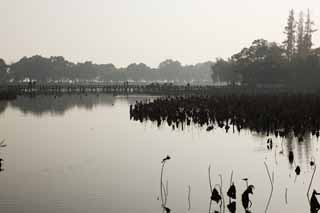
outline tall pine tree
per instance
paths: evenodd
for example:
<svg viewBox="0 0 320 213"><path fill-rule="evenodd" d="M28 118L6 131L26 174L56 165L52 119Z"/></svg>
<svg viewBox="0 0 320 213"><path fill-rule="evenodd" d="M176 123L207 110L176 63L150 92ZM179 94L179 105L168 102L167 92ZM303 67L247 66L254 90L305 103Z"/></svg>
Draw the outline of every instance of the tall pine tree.
<svg viewBox="0 0 320 213"><path fill-rule="evenodd" d="M296 41L297 53L298 57L300 57L300 58L305 56L305 52L304 35L304 15L302 11L301 11L299 15L299 18L297 30L297 43Z"/></svg>
<svg viewBox="0 0 320 213"><path fill-rule="evenodd" d="M308 8L307 16L305 24L305 29L303 41L304 45L304 50L305 54L309 54L312 46L313 45L312 40L312 34L317 31L314 29L313 28L314 23L311 19L310 14L310 12Z"/></svg>
<svg viewBox="0 0 320 213"><path fill-rule="evenodd" d="M289 61L292 59L296 51L295 46L296 36L295 38L296 28L296 23L294 15L294 9L290 10L289 15L285 29L284 33L286 34L286 40L283 42L285 49L286 54Z"/></svg>

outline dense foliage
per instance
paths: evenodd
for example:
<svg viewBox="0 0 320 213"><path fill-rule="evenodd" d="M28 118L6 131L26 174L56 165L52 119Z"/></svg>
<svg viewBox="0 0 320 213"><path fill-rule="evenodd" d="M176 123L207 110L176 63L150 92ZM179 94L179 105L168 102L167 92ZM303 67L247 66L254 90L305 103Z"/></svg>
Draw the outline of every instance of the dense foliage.
<svg viewBox="0 0 320 213"><path fill-rule="evenodd" d="M315 31L308 11L305 22L303 12L300 13L298 22L295 21L294 13L291 9L285 31L286 39L282 45L262 39L258 39L252 42L251 46L244 48L227 60L220 59L212 67L212 76L213 80L217 79L232 82L240 82L243 84L251 86L285 86L302 88L309 87L318 87L318 80L320 76L320 48L312 48L312 36Z"/></svg>
<svg viewBox="0 0 320 213"><path fill-rule="evenodd" d="M137 63L131 64L125 68L117 68L112 64L95 64L91 62L77 63L70 62L60 56L47 58L38 55L30 57L25 57L17 62L7 66L3 60L0 60L0 80L18 82L26 80L34 80L40 82L75 81L79 82L88 81L140 81L174 81L178 83L194 82L201 83L210 83L210 69L212 62L201 63L194 65L190 65L182 66L179 61L168 60L164 61L156 68L151 68L142 63L136 64Z"/></svg>
<svg viewBox="0 0 320 213"><path fill-rule="evenodd" d="M227 95L205 96L183 96L161 97L152 101L147 100L138 102L130 106L130 118L139 122L149 121L156 122L158 126L166 124L174 129L179 127L183 130L185 126L191 125L192 123L200 126L207 127L208 132L218 127L223 128L228 132L229 130L239 132L243 129L247 129L268 135L273 134L283 136L294 136L299 137L301 141L304 136L310 134L320 137L320 96L312 94L305 95L297 94L274 94L272 95Z"/></svg>

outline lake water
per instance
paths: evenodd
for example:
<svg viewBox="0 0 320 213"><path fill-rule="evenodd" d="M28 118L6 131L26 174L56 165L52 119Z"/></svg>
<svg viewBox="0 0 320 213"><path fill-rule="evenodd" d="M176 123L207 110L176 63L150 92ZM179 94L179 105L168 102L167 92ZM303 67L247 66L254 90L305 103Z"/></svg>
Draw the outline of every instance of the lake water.
<svg viewBox="0 0 320 213"><path fill-rule="evenodd" d="M239 133L228 132L227 135L223 129L215 129L209 133L203 128L193 125L185 127L184 131L164 126L157 127L155 123L148 122L142 123L130 120L129 113L129 105L148 97L140 96L118 97L107 95L65 95L59 97L49 96L21 97L11 102L0 102L0 140L5 139L6 147L0 149L0 156L3 160L2 165L4 171L0 172L0 212L64 213L99 212L122 213L126 212L137 213L162 212L160 197L160 179L161 161L167 154L172 157L165 165L163 180L168 182L168 207L174 212L208 212L210 193L208 177L208 167L211 163L212 180L214 184L220 183L219 174L223 176L223 189L224 195L229 186L231 172L234 172L233 179L237 188L237 212L244 212L241 202L241 194L246 188L246 183L241 178L249 178L249 184L255 185L254 194L250 196L252 203L251 212L264 212L271 188L264 162L268 165L270 172L274 172L274 188L268 212L310 212L306 194L313 171L309 163L313 157L318 164L319 144L317 139L308 135L302 143L294 139L284 139L273 137L273 149L268 151L266 143L267 137L246 131ZM320 172L316 171L311 190L320 188ZM288 162L288 152L293 150L295 161L293 165ZM188 211L188 188L190 184L191 188L190 199L192 208ZM301 168L301 174L296 178L294 170L298 164ZM219 210L219 206L213 203L212 210ZM287 189L287 205L284 199ZM229 201L225 195L226 204Z"/></svg>

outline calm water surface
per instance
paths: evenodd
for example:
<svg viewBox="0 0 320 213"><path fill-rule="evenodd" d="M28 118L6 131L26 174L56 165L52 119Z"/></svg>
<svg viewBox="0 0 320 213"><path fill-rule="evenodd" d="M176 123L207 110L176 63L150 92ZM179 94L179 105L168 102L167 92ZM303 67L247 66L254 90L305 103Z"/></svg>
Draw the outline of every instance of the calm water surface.
<svg viewBox="0 0 320 213"><path fill-rule="evenodd" d="M271 188L264 164L268 164L270 172L274 172L274 190L268 212L310 212L306 194L313 170L308 163L312 157L318 162L319 144L316 138L308 137L302 143L292 139L285 140L273 137L274 149L268 151L266 143L267 137L245 131L239 134L217 129L208 133L204 127L190 126L183 130L173 130L166 126L157 127L156 124L149 122L141 123L129 120L129 105L148 97L139 96L133 97L117 97L105 95L95 96L66 95L61 97L39 96L35 98L19 97L15 102L0 102L0 139L6 139L7 147L0 149L0 157L4 159L3 164L4 171L0 172L0 212L66 213L95 212L121 213L125 212L138 213L162 212L159 187L160 179L161 159L168 154L173 158L166 163L163 180L168 180L169 189L168 206L173 212L208 212L210 193L207 168L210 163L212 167L212 178L214 183L219 183L219 174L223 175L223 191L226 192L232 171L237 190L237 212L244 212L241 203L241 194L247 186L241 178L248 178L255 187L254 193L251 197L252 203L252 212L264 212ZM296 164L302 168L301 175L295 179L295 165L289 165L288 154L292 149ZM320 190L320 172L316 172L312 188ZM191 185L191 209L188 211L188 185ZM287 187L288 204L285 203L285 192ZM214 203L213 209L220 209Z"/></svg>

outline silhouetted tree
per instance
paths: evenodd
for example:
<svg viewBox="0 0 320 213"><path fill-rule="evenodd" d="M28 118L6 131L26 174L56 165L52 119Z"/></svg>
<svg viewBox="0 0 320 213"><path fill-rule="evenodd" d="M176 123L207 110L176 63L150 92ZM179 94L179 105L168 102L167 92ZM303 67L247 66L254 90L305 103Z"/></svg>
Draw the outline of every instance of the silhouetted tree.
<svg viewBox="0 0 320 213"><path fill-rule="evenodd" d="M225 61L224 59L218 58L214 64L213 63L211 67L212 71L212 75L211 76L214 82L220 82L233 83L240 80L239 79L238 74L235 72L234 67L232 61Z"/></svg>
<svg viewBox="0 0 320 213"><path fill-rule="evenodd" d="M297 41L296 45L297 51L297 56L301 58L303 58L305 55L305 51L304 34L304 15L302 11L301 11L299 15L298 27L297 32Z"/></svg>
<svg viewBox="0 0 320 213"><path fill-rule="evenodd" d="M2 68L6 66L6 65L5 61L1 58L0 59L0 68Z"/></svg>
<svg viewBox="0 0 320 213"><path fill-rule="evenodd" d="M312 46L313 45L312 40L312 34L317 31L314 29L313 28L314 23L311 19L310 14L310 12L308 8L307 15L305 24L305 28L304 39L304 48L307 54L309 54Z"/></svg>
<svg viewBox="0 0 320 213"><path fill-rule="evenodd" d="M295 48L295 44L296 38L295 39L296 27L296 23L294 15L294 9L290 10L289 16L287 22L287 24L285 28L286 40L283 42L286 54L289 61L293 58L294 55L296 50Z"/></svg>
<svg viewBox="0 0 320 213"><path fill-rule="evenodd" d="M0 82L4 82L7 78L7 67L8 67L3 59L0 58Z"/></svg>
<svg viewBox="0 0 320 213"><path fill-rule="evenodd" d="M91 81L110 81L121 82L130 80L137 81L170 81L181 82L185 84L191 82L196 82L207 81L210 76L210 67L212 62L199 63L195 65L190 65L182 66L180 62L171 60L171 59L160 63L159 68L153 69L142 63L138 64L134 63L125 68L117 68L112 64L96 64L89 61L81 63L75 63L67 61L61 56L54 56L47 58L38 55L30 57L24 57L10 66L10 73L5 74L16 82L27 80L35 80L41 82L53 82L70 81L70 80L78 82Z"/></svg>
<svg viewBox="0 0 320 213"><path fill-rule="evenodd" d="M277 83L282 80L283 76L281 70L284 64L283 49L275 43L271 43L263 39L259 39L254 41L249 48L244 48L238 53L232 56L232 60L234 64L235 71L241 74L243 83L250 85L255 85L259 83Z"/></svg>

